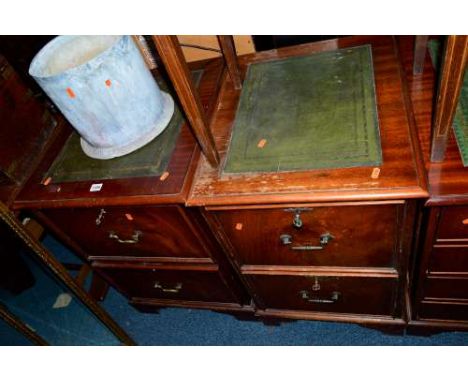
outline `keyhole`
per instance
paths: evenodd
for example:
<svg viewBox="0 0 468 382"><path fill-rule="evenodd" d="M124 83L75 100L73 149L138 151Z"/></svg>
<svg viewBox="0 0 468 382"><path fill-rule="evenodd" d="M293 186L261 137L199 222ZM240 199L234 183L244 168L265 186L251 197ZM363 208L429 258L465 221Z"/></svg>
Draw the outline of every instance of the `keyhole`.
<svg viewBox="0 0 468 382"><path fill-rule="evenodd" d="M319 283L317 278L315 278L315 282L313 286L312 285L312 290L314 291L318 291L322 288L321 287Z"/></svg>
<svg viewBox="0 0 468 382"><path fill-rule="evenodd" d="M295 214L293 220L293 227L297 228L301 228L303 224L302 220L301 219L300 213L299 212Z"/></svg>

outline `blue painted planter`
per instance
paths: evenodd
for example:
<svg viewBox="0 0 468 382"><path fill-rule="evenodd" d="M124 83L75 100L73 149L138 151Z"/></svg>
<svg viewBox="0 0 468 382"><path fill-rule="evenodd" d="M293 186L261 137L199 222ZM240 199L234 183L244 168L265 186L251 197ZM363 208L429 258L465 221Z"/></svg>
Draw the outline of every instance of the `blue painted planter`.
<svg viewBox="0 0 468 382"><path fill-rule="evenodd" d="M34 58L29 69L30 73L80 134L83 151L90 157L101 159L107 159L127 154L141 147L152 140L166 128L173 114L174 102L168 94L161 91L144 61L137 47L130 36L60 36L48 43Z"/></svg>

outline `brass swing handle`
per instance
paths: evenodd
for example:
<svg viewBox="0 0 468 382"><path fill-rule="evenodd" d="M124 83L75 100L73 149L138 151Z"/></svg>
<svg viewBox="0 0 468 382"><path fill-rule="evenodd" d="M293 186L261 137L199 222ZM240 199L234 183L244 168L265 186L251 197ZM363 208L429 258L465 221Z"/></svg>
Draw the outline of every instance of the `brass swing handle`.
<svg viewBox="0 0 468 382"><path fill-rule="evenodd" d="M111 231L109 232L109 236L107 236L111 239L114 239L120 243L125 244L135 244L139 242L139 238L141 237L142 233L141 231L135 230L133 235L132 235L131 239L121 239L115 232Z"/></svg>
<svg viewBox="0 0 468 382"><path fill-rule="evenodd" d="M309 292L305 290L303 290L299 292L301 296L302 299L306 300L311 303L331 304L335 303L339 300L340 296L340 292L334 291L331 295L329 299L314 298L310 298Z"/></svg>
<svg viewBox="0 0 468 382"><path fill-rule="evenodd" d="M321 235L320 236L319 241L321 246L306 245L299 246L295 246L289 247L293 250L304 251L323 250L328 243L333 239L333 236L329 233L325 233ZM289 245L293 243L292 240L292 236L288 234L284 234L280 235L280 241L281 241L283 245Z"/></svg>
<svg viewBox="0 0 468 382"><path fill-rule="evenodd" d="M166 288L162 286L160 282L156 281L155 285L154 283L154 287L155 289L159 289L163 292L168 293L178 293L182 288L182 283L179 283L175 284L174 288Z"/></svg>

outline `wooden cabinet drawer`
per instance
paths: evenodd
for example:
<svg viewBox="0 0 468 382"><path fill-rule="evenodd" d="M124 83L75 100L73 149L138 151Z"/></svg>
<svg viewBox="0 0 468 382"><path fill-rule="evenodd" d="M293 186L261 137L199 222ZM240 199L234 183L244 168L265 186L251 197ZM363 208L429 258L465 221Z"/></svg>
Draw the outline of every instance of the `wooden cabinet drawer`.
<svg viewBox="0 0 468 382"><path fill-rule="evenodd" d="M431 319L454 320L461 320L465 321L468 320L468 304L464 303L453 302L439 301L424 301L420 304L419 315L418 313L419 318Z"/></svg>
<svg viewBox="0 0 468 382"><path fill-rule="evenodd" d="M213 211L235 250L238 263L242 265L277 265L367 267L394 267L398 236L398 213L403 204L391 204L387 205L371 205L320 207L294 209L289 208L226 210ZM332 236L327 244L327 233Z"/></svg>
<svg viewBox="0 0 468 382"><path fill-rule="evenodd" d="M195 301L218 302L233 302L234 298L229 290L222 280L215 265L207 266L209 268L168 270L153 268L143 265L130 268L117 268L103 267L99 266L101 272L110 283L130 298L162 299Z"/></svg>
<svg viewBox="0 0 468 382"><path fill-rule="evenodd" d="M90 259L125 257L136 258L190 258L199 259L206 258L206 262L212 262L202 244L202 239L183 209L178 206L132 206L128 207L80 208L50 209L43 212L69 236L74 240L90 255Z"/></svg>
<svg viewBox="0 0 468 382"><path fill-rule="evenodd" d="M429 298L463 299L467 299L468 304L468 278L442 277L432 277L430 276L426 278L424 288L424 297Z"/></svg>
<svg viewBox="0 0 468 382"><path fill-rule="evenodd" d="M432 250L429 266L429 270L435 272L468 272L468 244L466 245L459 245L445 246L435 245Z"/></svg>
<svg viewBox="0 0 468 382"><path fill-rule="evenodd" d="M258 298L262 301L267 309L299 310L379 315L393 315L395 310L397 278L357 277L340 277L273 275L245 275Z"/></svg>
<svg viewBox="0 0 468 382"><path fill-rule="evenodd" d="M459 206L454 207L446 207L442 208L438 226L437 239L461 239L468 240L468 206Z"/></svg>

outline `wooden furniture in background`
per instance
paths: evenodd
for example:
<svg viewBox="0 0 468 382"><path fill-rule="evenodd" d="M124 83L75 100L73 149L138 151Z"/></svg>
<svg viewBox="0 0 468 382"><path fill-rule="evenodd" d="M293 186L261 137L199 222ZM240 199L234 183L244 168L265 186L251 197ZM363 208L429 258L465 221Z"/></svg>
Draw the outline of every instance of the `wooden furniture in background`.
<svg viewBox="0 0 468 382"><path fill-rule="evenodd" d="M204 154L212 166L216 168L219 164L219 158L203 107L190 75L188 68L176 36L160 36L152 36L156 46L174 87L176 90L180 101L196 138Z"/></svg>
<svg viewBox="0 0 468 382"><path fill-rule="evenodd" d="M56 124L56 118L34 96L31 90L27 88L17 73L0 53L0 154L0 200L10 206L14 198L31 174L41 157L45 154L49 142L53 135Z"/></svg>
<svg viewBox="0 0 468 382"><path fill-rule="evenodd" d="M178 35L177 37L180 43L185 58L188 63L196 61L201 61L209 59L218 58L222 56L221 48L218 39L216 35ZM233 38L237 56L242 55L255 53L255 47L251 35L234 35Z"/></svg>
<svg viewBox="0 0 468 382"><path fill-rule="evenodd" d="M445 160L436 163L431 160L431 124L434 113L433 102L437 89L436 73L429 57L425 58L423 75L413 75L412 71L413 59L411 38L399 38L399 44L415 118L422 147L429 185L429 197L425 202L417 261L414 266L413 287L413 313L408 327L413 331L430 328L439 330L446 329L468 329L468 219L468 169L463 166L452 128L446 130L447 140Z"/></svg>
<svg viewBox="0 0 468 382"><path fill-rule="evenodd" d="M219 35L218 38L220 46L222 50L223 54L227 67L230 76L235 88L238 89L242 89L242 80L240 76L236 53L234 43L232 36L223 35Z"/></svg>
<svg viewBox="0 0 468 382"><path fill-rule="evenodd" d="M423 71L427 48L427 44L429 36L427 35L419 35L415 37L414 51L413 70L413 74L416 75L421 74Z"/></svg>
<svg viewBox="0 0 468 382"><path fill-rule="evenodd" d="M468 36L448 36L445 47L444 52L440 75L439 85L437 93L436 106L433 120L432 135L431 158L431 162L440 162L444 160L448 136L451 129L461 90L463 83L468 56Z"/></svg>

